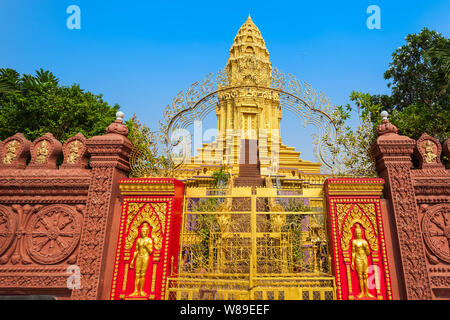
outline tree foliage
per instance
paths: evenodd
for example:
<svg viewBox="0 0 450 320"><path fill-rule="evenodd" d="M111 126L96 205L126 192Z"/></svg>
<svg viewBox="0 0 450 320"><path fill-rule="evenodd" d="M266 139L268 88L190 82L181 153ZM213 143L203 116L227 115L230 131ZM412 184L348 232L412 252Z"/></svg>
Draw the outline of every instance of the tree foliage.
<svg viewBox="0 0 450 320"><path fill-rule="evenodd" d="M374 103L371 95L353 91L350 96L350 100L355 104L360 122L355 129L345 125L345 123L350 117L350 112L354 109L350 103L345 106L338 106L335 112L334 117L338 129L336 143L332 148L333 152L338 155L345 168L345 172L340 172L339 174L354 176L376 176L375 165L373 157L371 153L371 146L376 137L375 132L377 123L371 123L369 110L381 108L381 106Z"/></svg>
<svg viewBox="0 0 450 320"><path fill-rule="evenodd" d="M115 120L115 114L119 109L119 105L111 106L102 99L102 95L96 95L80 88L79 83L71 86L63 86L59 84L59 80L49 71L37 70L35 75L25 74L21 75L13 69L4 68L0 70L0 139L2 140L19 132L24 134L31 141L50 131L56 138L62 142L81 131L87 138L97 135L105 134L106 127Z"/></svg>
<svg viewBox="0 0 450 320"><path fill-rule="evenodd" d="M430 49L426 53L431 60L431 64L435 66L435 71L433 74L434 80L437 85L440 94L444 94L449 92L450 88L450 41L447 40L441 47L434 47Z"/></svg>
<svg viewBox="0 0 450 320"><path fill-rule="evenodd" d="M363 111L370 116L370 120L375 126L380 120L379 115L382 110L386 110L390 115L389 119L399 129L399 133L417 140L424 131L442 141L450 136L450 93L449 89L450 77L450 41L437 32L424 28L419 34L411 34L405 37L406 43L395 51L392 55L392 60L389 65L389 69L384 73L384 78L389 81L388 86L391 90L391 95L375 95L371 97L372 104L364 107Z"/></svg>
<svg viewBox="0 0 450 320"><path fill-rule="evenodd" d="M416 140L425 132L443 141L450 136L450 97L449 93L450 75L450 40L443 37L440 33L424 28L419 34L411 34L405 37L406 43L394 51L388 70L384 74L384 78L389 81L388 86L391 90L391 94L371 94L353 91L350 96L350 100L354 103L338 107L334 116L338 132L337 144L331 149L335 154L339 154L347 170L344 174L360 176L372 176L376 174L374 160L370 148L376 137L376 129L381 121L380 114L382 110L388 111L390 120L399 130L399 134L408 136ZM351 112L356 110L361 123L355 129L345 126Z"/></svg>
<svg viewBox="0 0 450 320"><path fill-rule="evenodd" d="M169 177L173 176L174 164L170 150L159 132L152 132L146 125L142 124L135 114L125 123L129 129L129 133L128 137L134 146L130 159L132 170L129 175L132 177Z"/></svg>

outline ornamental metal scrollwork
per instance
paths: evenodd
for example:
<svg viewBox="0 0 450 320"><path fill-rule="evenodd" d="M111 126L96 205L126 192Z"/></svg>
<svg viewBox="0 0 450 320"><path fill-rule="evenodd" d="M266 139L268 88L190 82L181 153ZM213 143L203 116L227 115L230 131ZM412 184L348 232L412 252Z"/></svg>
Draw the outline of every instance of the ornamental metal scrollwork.
<svg viewBox="0 0 450 320"><path fill-rule="evenodd" d="M279 100L279 109L289 111L294 114L302 121L304 126L313 125L317 130L317 134L313 135L314 151L315 158L323 164L332 172L342 171L343 165L337 157L333 155L332 148L337 138L339 130L336 125L337 121L335 114L336 107L331 105L329 99L321 92L316 91L311 85L305 82L301 82L291 75L286 75L277 69L273 67L270 87L251 85L228 86L226 72L222 69L216 74L210 74L202 81L196 82L184 92L180 92L165 109L162 120L159 124L160 130L163 134L165 142L175 147L182 141L173 134L177 130L186 129L193 125L195 121L203 121L210 112L216 109L220 97L244 95L269 96L275 100ZM180 166L185 159L185 157L176 165Z"/></svg>
<svg viewBox="0 0 450 320"><path fill-rule="evenodd" d="M69 155L67 161L67 162L71 164L75 164L77 161L79 157L79 152L81 148L81 142L80 142L77 140L76 140L70 144L69 149Z"/></svg>

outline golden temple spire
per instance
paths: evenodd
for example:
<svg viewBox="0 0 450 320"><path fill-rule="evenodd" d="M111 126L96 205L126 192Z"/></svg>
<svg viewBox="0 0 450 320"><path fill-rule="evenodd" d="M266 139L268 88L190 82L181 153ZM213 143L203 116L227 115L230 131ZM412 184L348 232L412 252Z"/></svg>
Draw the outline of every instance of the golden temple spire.
<svg viewBox="0 0 450 320"><path fill-rule="evenodd" d="M282 116L279 94L271 88L271 81L272 69L267 48L260 31L249 14L248 17L239 29L230 48L230 55L225 69L229 83L220 86L217 92L218 103L216 105L218 136L216 141L205 144L191 161L180 166L177 177L189 181L200 183L197 177L201 174L209 174L209 169L204 169L209 165L212 171L218 163L235 177L239 175L241 164L250 165L255 160L262 176L268 176L281 173L289 181L296 181L301 184L300 179L300 172L320 173L320 164L299 160L300 152L281 143L281 132L280 127ZM255 167L248 167L243 172L254 174ZM247 140L257 140L257 143L244 142ZM255 154L255 144L258 148Z"/></svg>
<svg viewBox="0 0 450 320"><path fill-rule="evenodd" d="M265 45L265 42L259 30L249 15L247 19L239 30L230 49L230 55L226 68L229 79L230 85L249 85L270 86L271 65L269 59L269 53Z"/></svg>

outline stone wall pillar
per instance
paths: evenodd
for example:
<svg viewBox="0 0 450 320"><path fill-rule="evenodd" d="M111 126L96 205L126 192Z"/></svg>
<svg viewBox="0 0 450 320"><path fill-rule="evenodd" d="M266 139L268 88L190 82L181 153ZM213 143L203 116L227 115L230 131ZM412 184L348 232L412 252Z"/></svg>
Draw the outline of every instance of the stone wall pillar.
<svg viewBox="0 0 450 320"><path fill-rule="evenodd" d="M391 234L391 238L396 244L392 246L395 265L400 293L400 298L423 300L432 299L432 294L430 286L423 240L420 227L419 214L411 174L412 163L411 158L416 144L414 140L408 137L399 135L396 127L390 123L386 114L377 130L379 136L373 147L373 152L375 156L377 173L386 181L384 194L390 203L392 211L389 217L389 225L385 227Z"/></svg>
<svg viewBox="0 0 450 320"><path fill-rule="evenodd" d="M98 299L107 299L109 295L109 290L111 283L113 264L120 218L120 208L118 180L124 177L129 170L129 157L133 144L127 139L128 129L122 122L123 114L118 112L118 119L107 128L106 135L92 137L86 141L87 149L91 157L90 165L92 169L91 178L81 240L80 245L80 251L77 262L81 275L81 288L72 292L72 299L81 299L85 300Z"/></svg>

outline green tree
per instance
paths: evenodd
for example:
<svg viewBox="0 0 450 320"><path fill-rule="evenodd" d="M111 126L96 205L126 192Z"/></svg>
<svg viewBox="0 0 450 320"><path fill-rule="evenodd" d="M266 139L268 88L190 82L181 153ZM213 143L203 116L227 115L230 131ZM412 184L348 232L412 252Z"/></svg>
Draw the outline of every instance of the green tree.
<svg viewBox="0 0 450 320"><path fill-rule="evenodd" d="M357 176L376 176L375 165L373 157L371 153L371 146L376 137L375 133L378 122L371 122L370 111L382 109L382 105L374 103L374 99L371 95L353 91L350 96L350 100L354 103L360 121L358 125L355 129L345 125L345 121L350 118L350 113L354 108L350 103L345 106L338 106L334 114L335 124L338 129L336 143L331 149L337 159L344 165L345 171L338 174Z"/></svg>
<svg viewBox="0 0 450 320"><path fill-rule="evenodd" d="M384 78L390 81L387 86L392 89L390 95L371 94L353 91L350 96L352 103L345 106L338 106L335 110L334 119L337 129L337 143L331 147L334 157L344 164L346 170L343 174L359 176L371 176L376 175L374 161L370 148L377 136L376 129L381 121L380 114L382 110L388 111L390 121L399 128L399 133L417 139L425 132L443 141L450 136L450 98L449 94L450 74L450 40L445 38L439 33L424 28L419 34L411 34L405 37L406 43L394 52L388 69L384 74ZM352 111L356 111L361 121L355 130L345 125Z"/></svg>
<svg viewBox="0 0 450 320"><path fill-rule="evenodd" d="M132 118L125 123L129 129L129 133L128 137L134 146L130 158L131 171L129 174L130 177L148 177L152 176L157 177L172 177L174 168L175 166L170 151L161 135L157 132L153 132L145 125L141 123L135 113Z"/></svg>
<svg viewBox="0 0 450 320"><path fill-rule="evenodd" d="M391 90L391 95L375 95L371 97L372 104L363 107L363 111L368 114L375 128L380 121L379 113L383 109L389 112L391 122L399 128L399 133L417 140L424 131L442 141L450 136L450 109L449 74L450 41L437 32L424 28L419 34L411 34L405 37L406 43L395 51L392 55L392 60L389 65L389 69L384 73L384 78L389 81L388 86Z"/></svg>
<svg viewBox="0 0 450 320"><path fill-rule="evenodd" d="M434 67L433 77L434 77L433 81L437 84L438 89L440 89L439 93L442 94L449 93L450 81L450 41L447 40L443 45L438 47L434 47L430 49L426 53L431 60L431 62Z"/></svg>
<svg viewBox="0 0 450 320"><path fill-rule="evenodd" d="M216 215L212 213L216 212L219 207L220 203L218 198L203 198L192 205L191 212L202 212L205 214L199 214L191 215L191 218L194 225L193 232L198 236L198 242L193 245L191 252L193 267L198 271L202 270L204 271L208 270L209 260L211 232L215 232L219 231Z"/></svg>
<svg viewBox="0 0 450 320"><path fill-rule="evenodd" d="M77 83L70 86L61 86L58 79L49 71L38 70L35 75L25 74L21 75L15 70L2 68L0 72L0 139L2 140L18 132L22 133L31 141L49 132L62 142L79 132L83 133L87 138L97 135L105 134L106 127L115 120L115 113L119 110L119 105L111 106L102 99L102 95L96 95L81 89Z"/></svg>
<svg viewBox="0 0 450 320"><path fill-rule="evenodd" d="M370 147L375 138L372 124L366 108L376 108L381 106L374 106L371 95L353 91L350 96L350 100L356 105L358 115L360 122L358 126L354 129L350 127L347 123L354 108L350 103L344 106L335 106L332 112L331 116L336 132L336 139L332 142L328 141L328 136L323 136L321 142L327 144L330 150L333 163L337 164L333 169L333 174L343 176L375 176L376 174L373 160L370 151Z"/></svg>
<svg viewBox="0 0 450 320"><path fill-rule="evenodd" d="M221 188L225 188L231 176L230 173L226 172L226 170L224 166L222 166L220 170L216 171L212 174L212 180L213 178L212 185L213 187L221 189Z"/></svg>

